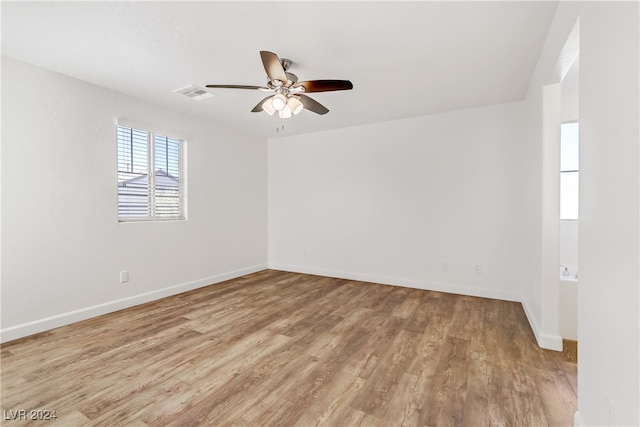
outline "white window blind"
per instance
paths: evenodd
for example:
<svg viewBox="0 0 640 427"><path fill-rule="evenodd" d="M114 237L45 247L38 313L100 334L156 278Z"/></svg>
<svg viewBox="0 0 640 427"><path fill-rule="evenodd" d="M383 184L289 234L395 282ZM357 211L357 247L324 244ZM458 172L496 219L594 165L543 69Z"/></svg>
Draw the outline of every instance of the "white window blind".
<svg viewBox="0 0 640 427"><path fill-rule="evenodd" d="M185 219L183 175L183 141L178 138L139 128L143 126L123 126L120 120L117 127L118 211L119 221L160 220Z"/></svg>

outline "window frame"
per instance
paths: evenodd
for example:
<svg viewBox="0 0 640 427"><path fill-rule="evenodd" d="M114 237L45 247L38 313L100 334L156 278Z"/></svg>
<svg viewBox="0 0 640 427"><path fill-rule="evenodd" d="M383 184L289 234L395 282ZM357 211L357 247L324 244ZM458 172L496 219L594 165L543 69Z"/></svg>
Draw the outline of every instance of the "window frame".
<svg viewBox="0 0 640 427"><path fill-rule="evenodd" d="M187 220L186 167L186 148L187 144L186 137L176 132L118 117L115 124L116 144L116 216L119 223L182 221ZM120 210L119 171L118 167L119 157L118 132L119 128L127 128L145 132L147 136L147 195L149 215L143 216L120 216ZM170 216L159 216L156 211L157 205L155 196L156 190L156 136L164 137L178 140L178 186L179 214Z"/></svg>

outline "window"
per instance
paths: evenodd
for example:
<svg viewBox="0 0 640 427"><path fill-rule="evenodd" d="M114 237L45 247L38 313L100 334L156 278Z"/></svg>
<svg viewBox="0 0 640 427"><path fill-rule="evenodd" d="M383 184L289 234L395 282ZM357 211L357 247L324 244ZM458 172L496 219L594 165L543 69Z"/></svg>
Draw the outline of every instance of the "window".
<svg viewBox="0 0 640 427"><path fill-rule="evenodd" d="M169 136L167 132L157 132L146 130L146 126L138 125L118 119L117 131L118 207L118 221L163 220L185 219L183 172L184 164L183 155L183 140L173 135Z"/></svg>
<svg viewBox="0 0 640 427"><path fill-rule="evenodd" d="M565 123L561 125L561 151L560 200L560 219L565 220L578 220L579 172L579 126L577 121L572 123Z"/></svg>

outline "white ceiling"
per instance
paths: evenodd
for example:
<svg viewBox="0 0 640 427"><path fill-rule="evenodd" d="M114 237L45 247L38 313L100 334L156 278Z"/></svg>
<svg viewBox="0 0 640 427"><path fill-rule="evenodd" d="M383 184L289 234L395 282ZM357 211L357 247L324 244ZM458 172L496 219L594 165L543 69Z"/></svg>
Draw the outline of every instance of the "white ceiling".
<svg viewBox="0 0 640 427"><path fill-rule="evenodd" d="M2 2L2 50L3 54L158 104L268 137L284 136L512 101L523 99L558 2L153 2L6 2ZM225 84L265 85L267 79L259 55L259 50L269 50L294 61L291 69L301 80L324 79L350 79L355 87L350 91L311 94L331 111L323 116L306 111L287 120L250 111L266 94L258 91L215 89L216 96L199 102L171 91L188 85ZM280 125L285 125L285 132L275 132Z"/></svg>

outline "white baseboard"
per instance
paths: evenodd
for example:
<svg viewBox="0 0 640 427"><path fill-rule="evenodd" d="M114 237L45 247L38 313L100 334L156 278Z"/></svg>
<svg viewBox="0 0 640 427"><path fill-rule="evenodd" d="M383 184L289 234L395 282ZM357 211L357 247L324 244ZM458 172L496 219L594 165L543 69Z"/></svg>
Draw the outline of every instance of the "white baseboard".
<svg viewBox="0 0 640 427"><path fill-rule="evenodd" d="M576 427L580 427L588 425L584 422L584 421L579 413L579 411L576 411L574 415L574 419L573 426Z"/></svg>
<svg viewBox="0 0 640 427"><path fill-rule="evenodd" d="M538 344L541 348L558 351L563 351L563 343L561 335L555 335L543 333L540 329L535 317L526 301L522 299L521 303L525 312L525 313Z"/></svg>
<svg viewBox="0 0 640 427"><path fill-rule="evenodd" d="M312 267L289 265L274 263L269 263L268 267L269 269L330 277L389 285L457 294L503 300L517 302L521 302L521 297L519 293L483 288L470 287L461 285L455 285L435 282L401 278L372 275L361 273L338 271L322 269Z"/></svg>
<svg viewBox="0 0 640 427"><path fill-rule="evenodd" d="M266 269L267 265L257 265L185 283L180 284L125 298L49 317L6 328L0 329L0 339L2 343L20 338L105 314L181 293L239 277Z"/></svg>

